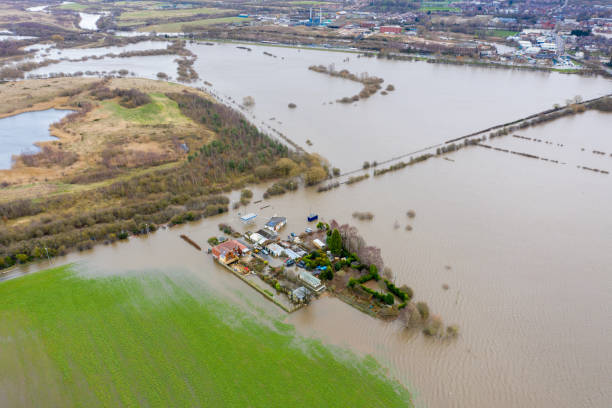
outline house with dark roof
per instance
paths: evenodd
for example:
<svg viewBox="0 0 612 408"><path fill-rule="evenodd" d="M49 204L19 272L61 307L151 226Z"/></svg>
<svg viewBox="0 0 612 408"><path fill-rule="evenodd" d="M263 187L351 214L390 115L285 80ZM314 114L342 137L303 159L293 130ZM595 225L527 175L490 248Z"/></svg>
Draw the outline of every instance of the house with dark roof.
<svg viewBox="0 0 612 408"><path fill-rule="evenodd" d="M286 221L287 221L286 217L280 217L274 216L276 217L272 217L265 225L265 229L266 228L272 231L277 232L283 227L286 225Z"/></svg>

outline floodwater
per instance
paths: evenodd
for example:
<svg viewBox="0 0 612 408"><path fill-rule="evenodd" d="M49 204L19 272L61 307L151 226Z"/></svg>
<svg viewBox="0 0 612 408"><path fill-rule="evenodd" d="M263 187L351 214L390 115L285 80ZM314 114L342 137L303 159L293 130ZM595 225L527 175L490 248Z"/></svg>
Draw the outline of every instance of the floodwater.
<svg viewBox="0 0 612 408"><path fill-rule="evenodd" d="M34 143L55 140L56 138L50 135L49 126L53 123L57 122L69 113L69 110L64 110L50 109L45 111L27 112L14 116L0 119L0 169L9 169L12 164L11 156L21 154L27 152L36 152L40 150Z"/></svg>
<svg viewBox="0 0 612 408"><path fill-rule="evenodd" d="M99 19L102 16L98 14L94 14L79 12L79 15L81 19L79 23L79 27L86 30L90 30L95 31L98 29L96 24Z"/></svg>
<svg viewBox="0 0 612 408"><path fill-rule="evenodd" d="M612 201L611 176L584 171L569 165L563 166L473 146L448 156L449 160L436 158L399 171L325 193L307 189L240 208L240 213L257 212L259 227L273 214L288 216L288 224L283 233L302 231L308 224L305 216L315 210L325 219L356 225L369 244L381 247L386 264L394 270L398 284L407 284L415 290L415 301L427 300L433 313L440 315L447 324L459 324L461 335L454 341L435 341L403 328L400 322L386 323L365 315L334 298L326 297L285 318L302 333L376 357L414 393L418 407L607 407L612 395L612 355L610 314L612 310L610 233L612 226L608 205ZM243 305L277 315L280 310L178 237L185 233L203 246L210 236L218 236L217 224L225 221L241 232L247 229L238 220L237 210L228 214L170 230L162 230L146 238L132 238L129 244L119 244L53 261L55 265L70 261L85 262L92 274L108 274L151 268L172 270L179 266L198 276L211 288ZM545 140L569 144L570 140L601 147L610 136L603 131L583 133L581 129L594 120L607 125L612 117L592 112L566 119L580 123L558 129L555 122L529 130ZM371 211L375 216L373 221L358 221L351 218L352 211ZM408 220L406 210L415 209L416 218ZM254 200L260 198L264 187L257 187ZM496 141L514 143L512 135ZM409 233L404 228L408 223L415 228ZM612 157L606 168L612 170Z"/></svg>
<svg viewBox="0 0 612 408"><path fill-rule="evenodd" d="M54 260L54 265L75 261L85 263L93 275L152 269L172 271L178 266L200 277L210 288L251 309L282 316L278 308L179 238L185 233L205 248L208 237L220 235L216 225L223 221L244 232L238 213L256 212L258 227L275 214L289 217L283 235L307 228L306 215L316 211L322 218L356 225L368 243L381 247L386 264L394 270L397 283L412 286L417 301L423 300L448 324L459 324L461 335L453 341L432 340L402 327L401 322L387 323L371 318L330 296L284 318L300 332L377 357L415 396L417 406L486 408L495 407L608 407L612 396L612 323L612 250L612 217L608 216L612 195L612 176L576 168L578 164L612 172L611 115L591 111L515 132L521 136L542 142L508 136L485 142L490 145L557 160L561 165L474 146L400 170L322 194L307 188L210 219L117 244ZM253 52L237 49L235 44L189 46L199 56L195 66L202 80L212 82L212 91L225 101L254 96L256 104L250 113L261 126L272 125L303 146L309 138L315 150L346 171L360 166L364 160L381 160L546 109L579 94L585 99L611 92L611 82L602 78L356 58L354 54L252 46ZM329 64L382 77L398 90L349 105L327 103L359 92L361 85L309 71L309 64ZM125 68L140 75L151 72L143 67L148 57L130 58ZM370 211L376 216L371 222L351 219L353 211ZM102 60L78 64L78 70L94 69ZM176 69L170 57L169 65L156 64L154 72ZM44 267L44 263L11 272L17 274ZM265 185L254 188L255 200L261 198ZM417 218L409 220L406 210L415 209ZM289 101L298 104L297 110L287 109ZM57 72L57 66L48 66L49 72ZM262 49L278 57L264 55Z"/></svg>
<svg viewBox="0 0 612 408"><path fill-rule="evenodd" d="M41 5L39 6L35 6L27 8L26 7L26 11L35 12L39 12L46 11L44 10L50 6L48 5Z"/></svg>
<svg viewBox="0 0 612 408"><path fill-rule="evenodd" d="M612 81L599 77L588 77L555 73L512 70L360 58L353 53L277 47L246 44L252 51L237 48L238 44L222 43L211 45L192 43L187 47L198 56L194 66L201 79L192 86L204 86L222 101L237 107L246 96L253 96L256 104L245 113L252 122L274 135L273 129L281 132L306 149L320 154L343 171L359 168L364 161L382 161L494 125L514 120L551 107L577 95L587 99L612 92ZM65 61L32 71L30 76L45 76L55 73L71 73L88 71L109 72L125 68L141 77L156 79L158 71L176 77L176 56L140 57L91 60L86 63ZM359 93L361 84L307 70L309 66L319 64L380 77L397 89L386 95L378 94L352 104L339 104L336 100ZM92 48L67 51L73 59L97 54ZM289 103L296 103L297 109L288 108ZM212 87L206 86L204 81L212 83Z"/></svg>

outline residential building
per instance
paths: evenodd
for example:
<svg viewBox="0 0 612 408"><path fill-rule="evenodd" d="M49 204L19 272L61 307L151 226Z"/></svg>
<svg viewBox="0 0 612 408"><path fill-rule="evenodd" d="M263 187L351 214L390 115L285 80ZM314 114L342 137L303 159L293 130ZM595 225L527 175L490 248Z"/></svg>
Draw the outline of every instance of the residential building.
<svg viewBox="0 0 612 408"><path fill-rule="evenodd" d="M383 33L400 34L402 30L403 29L399 26L381 26L380 29L380 33Z"/></svg>
<svg viewBox="0 0 612 408"><path fill-rule="evenodd" d="M278 232L281 228L285 226L287 221L286 217L280 217L274 216L276 217L272 217L265 225L265 229L266 228L274 232Z"/></svg>
<svg viewBox="0 0 612 408"><path fill-rule="evenodd" d="M325 285L322 284L321 280L320 280L308 272L306 271L300 271L298 276L299 280L305 284L305 286L317 293L320 293L326 289Z"/></svg>
<svg viewBox="0 0 612 408"><path fill-rule="evenodd" d="M246 245L236 240L229 240L224 242L213 247L211 251L213 258L219 262L226 265L232 263L236 261L243 255L249 252L250 250Z"/></svg>

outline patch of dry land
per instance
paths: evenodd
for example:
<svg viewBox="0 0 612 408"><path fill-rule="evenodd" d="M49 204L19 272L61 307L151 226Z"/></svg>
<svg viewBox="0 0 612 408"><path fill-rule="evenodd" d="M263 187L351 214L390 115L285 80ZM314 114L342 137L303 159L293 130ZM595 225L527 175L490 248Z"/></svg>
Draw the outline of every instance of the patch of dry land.
<svg viewBox="0 0 612 408"><path fill-rule="evenodd" d="M6 2L0 2L0 27L9 27L16 24L23 23L34 23L44 25L54 26L62 29L77 30L76 20L75 15L67 14L58 14L43 12L33 12L24 10L27 6L42 5L38 3L34 3Z"/></svg>
<svg viewBox="0 0 612 408"><path fill-rule="evenodd" d="M4 191L3 199L11 199L14 193L22 197L37 195L41 190L48 192L67 188L64 183L76 180L96 181L118 175L125 175L148 168L175 163L185 158L189 152L199 148L213 139L214 133L208 128L183 115L174 101L167 97L165 93L182 92L186 87L166 82L141 79L118 79L106 80L79 78L60 78L6 83L0 85L0 92L4 102L0 107L0 118L30 111L44 110L52 108L71 109L75 112L50 128L51 133L58 140L39 143L43 151L37 155L19 156L10 170L0 170L0 180L15 187ZM191 93L200 93L190 87Z"/></svg>

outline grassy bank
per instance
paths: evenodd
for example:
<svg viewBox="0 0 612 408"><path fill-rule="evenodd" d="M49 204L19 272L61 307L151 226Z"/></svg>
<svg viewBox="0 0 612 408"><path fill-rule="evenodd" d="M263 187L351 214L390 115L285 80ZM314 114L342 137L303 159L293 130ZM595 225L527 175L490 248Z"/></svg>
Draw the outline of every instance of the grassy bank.
<svg viewBox="0 0 612 408"><path fill-rule="evenodd" d="M372 359L342 358L318 342L297 338L289 326L276 322L275 330L254 321L252 317L213 298L186 282L180 284L166 277L150 274L140 276L85 279L76 275L70 267L60 267L0 284L0 338L4 339L0 354L0 394L8 405L22 401L21 406L212 406L216 407L339 406L405 407L411 405L407 392L380 375L380 368Z"/></svg>
<svg viewBox="0 0 612 408"><path fill-rule="evenodd" d="M218 18L203 19L185 22L176 22L142 27L137 31L149 32L153 31L163 33L167 33L180 32L200 27L219 24L242 23L248 22L252 20L251 18L229 17L222 17Z"/></svg>

